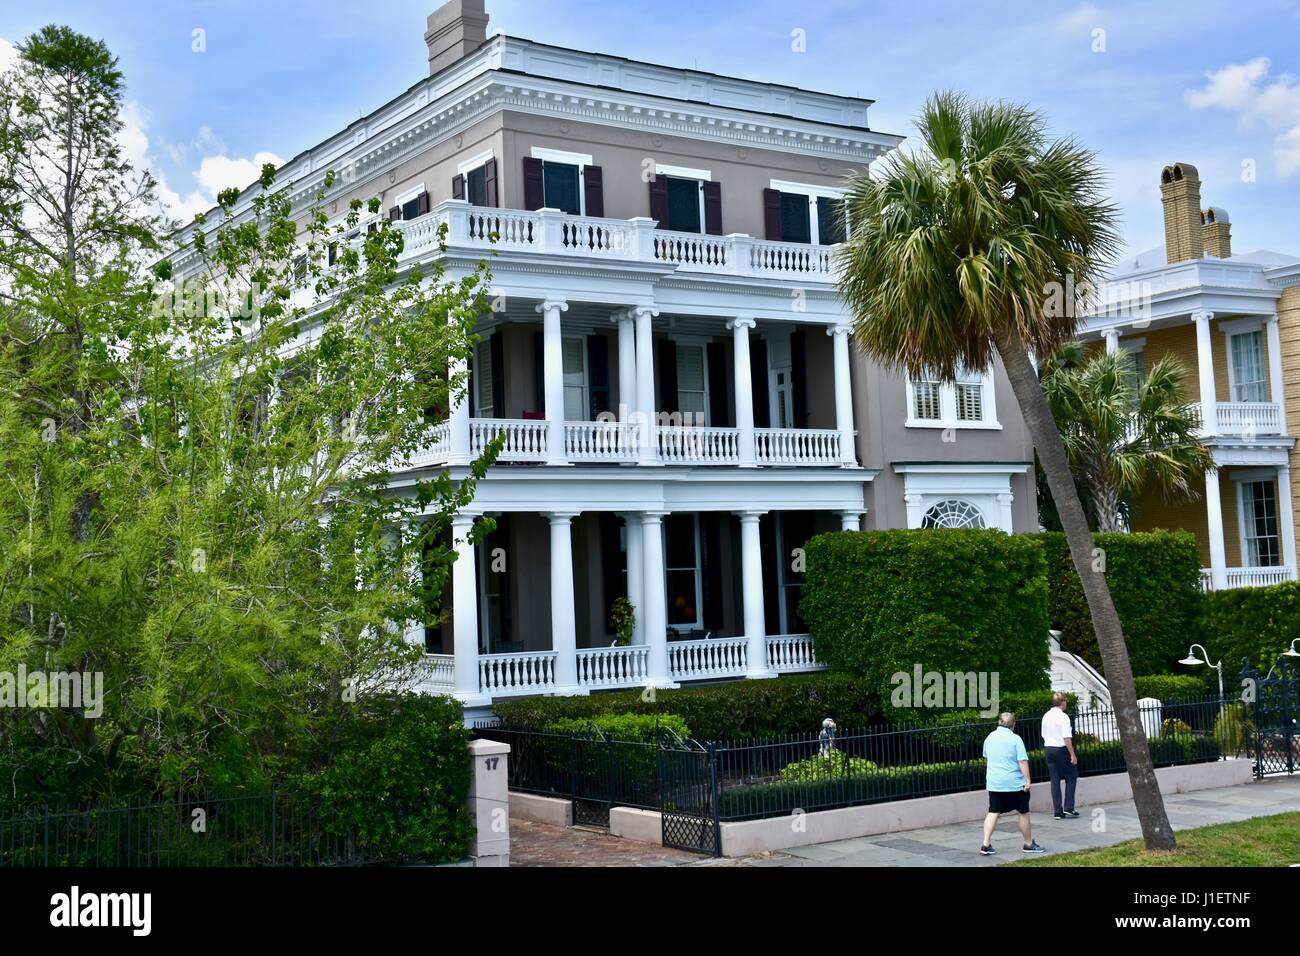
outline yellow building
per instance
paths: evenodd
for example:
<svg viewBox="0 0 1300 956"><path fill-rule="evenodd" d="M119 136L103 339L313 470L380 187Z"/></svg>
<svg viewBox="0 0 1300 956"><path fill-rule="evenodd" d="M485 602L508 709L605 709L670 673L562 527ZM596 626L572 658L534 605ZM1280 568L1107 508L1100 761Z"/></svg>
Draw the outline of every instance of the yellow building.
<svg viewBox="0 0 1300 956"><path fill-rule="evenodd" d="M1300 470L1290 468L1295 441L1287 422L1300 423L1300 257L1264 251L1233 255L1230 218L1223 209L1201 206L1200 181L1195 166L1177 162L1160 172L1166 244L1117 264L1084 325L1083 337L1129 355L1139 375L1168 354L1177 357L1188 371L1187 400L1199 407L1204 439L1213 452L1216 467L1199 490L1198 500L1171 504L1152 493L1134 502L1132 529L1181 528L1194 532L1202 552L1204 585L1212 589L1267 585L1296 578L1296 517L1292 502L1300 490Z"/></svg>

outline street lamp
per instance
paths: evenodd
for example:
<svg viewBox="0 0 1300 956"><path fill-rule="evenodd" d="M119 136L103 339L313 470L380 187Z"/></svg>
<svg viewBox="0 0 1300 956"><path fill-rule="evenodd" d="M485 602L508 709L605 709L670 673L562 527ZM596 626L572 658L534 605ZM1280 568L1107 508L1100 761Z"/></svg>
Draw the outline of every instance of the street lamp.
<svg viewBox="0 0 1300 956"><path fill-rule="evenodd" d="M1300 657L1300 651L1297 651L1296 644L1300 642L1300 638L1297 638L1292 641L1288 651L1283 652L1283 656L1294 657Z"/></svg>
<svg viewBox="0 0 1300 956"><path fill-rule="evenodd" d="M1215 668L1218 674L1220 713L1219 725L1222 733L1226 734L1227 730L1225 714L1223 670L1222 660L1216 664L1210 664L1208 660L1209 656L1208 652L1201 644L1193 644L1189 649L1188 656L1178 662L1181 664L1190 666L1207 665ZM1203 657L1198 659L1194 652L1199 649Z"/></svg>

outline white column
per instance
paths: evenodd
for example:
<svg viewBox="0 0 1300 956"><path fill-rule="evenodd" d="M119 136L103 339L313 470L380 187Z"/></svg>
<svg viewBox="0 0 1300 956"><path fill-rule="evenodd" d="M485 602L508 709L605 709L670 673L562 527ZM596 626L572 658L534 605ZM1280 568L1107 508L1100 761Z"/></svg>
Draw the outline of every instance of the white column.
<svg viewBox="0 0 1300 956"><path fill-rule="evenodd" d="M470 448L470 414L468 381L457 398L453 393L449 419L450 441L448 464L455 465L468 464L472 459ZM466 362L463 357L452 355L448 363L449 382L454 382L466 371Z"/></svg>
<svg viewBox="0 0 1300 956"><path fill-rule="evenodd" d="M857 511L842 511L839 513L841 522L841 530L846 532L851 531L855 532L861 530L861 521L863 512Z"/></svg>
<svg viewBox="0 0 1300 956"><path fill-rule="evenodd" d="M1109 354L1113 354L1119 352L1119 334L1118 329L1110 328L1103 331L1105 343L1105 351Z"/></svg>
<svg viewBox="0 0 1300 956"><path fill-rule="evenodd" d="M625 525L625 535L628 599L634 609L634 628L632 643L636 645L646 644L644 581L643 560L642 524L637 514L624 514L623 518Z"/></svg>
<svg viewBox="0 0 1300 956"><path fill-rule="evenodd" d="M1296 526L1291 489L1291 470L1287 464L1277 468L1279 514L1282 542L1282 563L1293 570L1297 568L1296 537Z"/></svg>
<svg viewBox="0 0 1300 956"><path fill-rule="evenodd" d="M550 525L550 584L552 649L555 653L555 692L560 693L578 693L576 654L576 621L571 534L571 522L576 512L551 512L546 514Z"/></svg>
<svg viewBox="0 0 1300 956"><path fill-rule="evenodd" d="M564 445L564 401L561 314L569 308L566 302L558 300L547 300L535 308L543 315L544 323L543 339L544 353L543 359L544 379L545 412L547 419L547 464L560 465L568 463Z"/></svg>
<svg viewBox="0 0 1300 956"><path fill-rule="evenodd" d="M1014 524L1012 505L1015 497L1010 493L997 494L997 501L999 509L999 519L1001 529L1010 534L1014 533L1013 523Z"/></svg>
<svg viewBox="0 0 1300 956"><path fill-rule="evenodd" d="M662 518L666 512L645 512L641 515L643 556L644 640L648 647L647 662L647 684L656 687L674 687L670 672L667 642L666 586Z"/></svg>
<svg viewBox="0 0 1300 956"><path fill-rule="evenodd" d="M636 408L642 423L639 462L643 465L659 465L656 421L652 327L652 320L659 313L651 307L639 306L631 309L635 323L636 353L636 375L637 397Z"/></svg>
<svg viewBox="0 0 1300 956"><path fill-rule="evenodd" d="M849 336L852 328L846 324L839 324L826 330L833 340L834 350L833 354L836 419L836 426L839 434L841 465L852 467L857 464L851 382Z"/></svg>
<svg viewBox="0 0 1300 956"><path fill-rule="evenodd" d="M624 311L616 316L618 331L619 407L619 417L622 422L637 408L637 376L635 319L630 311Z"/></svg>
<svg viewBox="0 0 1300 956"><path fill-rule="evenodd" d="M922 495L918 493L905 493L904 498L907 517L907 527L911 529L917 529L921 527L923 519Z"/></svg>
<svg viewBox="0 0 1300 956"><path fill-rule="evenodd" d="M744 635L747 640L747 677L752 679L774 677L775 673L769 666L766 635L760 528L761 511L737 512L741 525L742 579Z"/></svg>
<svg viewBox="0 0 1300 956"><path fill-rule="evenodd" d="M1215 590L1224 590L1227 584L1226 571L1226 554L1224 540L1224 532L1218 470L1214 468L1205 474L1206 491L1205 496L1207 513L1212 585Z"/></svg>
<svg viewBox="0 0 1300 956"><path fill-rule="evenodd" d="M1217 403L1210 324L1214 313L1203 311L1197 311L1192 314L1196 327L1198 371L1204 434L1211 436L1218 435L1217 412Z"/></svg>
<svg viewBox="0 0 1300 956"><path fill-rule="evenodd" d="M756 467L756 453L749 331L755 327L755 320L748 316L740 316L727 324L733 332L734 374L736 425L739 431L739 466L744 467Z"/></svg>
<svg viewBox="0 0 1300 956"><path fill-rule="evenodd" d="M1270 400L1278 406L1280 426L1279 434L1287 434L1286 410L1283 371L1283 360L1278 316L1275 314L1266 321L1266 345L1268 356L1270 384Z"/></svg>
<svg viewBox="0 0 1300 956"><path fill-rule="evenodd" d="M475 547L467 540L477 515L462 512L455 515L451 521L456 558L452 567L452 579L454 678L456 696L466 702L481 702L478 653L479 643L477 572Z"/></svg>

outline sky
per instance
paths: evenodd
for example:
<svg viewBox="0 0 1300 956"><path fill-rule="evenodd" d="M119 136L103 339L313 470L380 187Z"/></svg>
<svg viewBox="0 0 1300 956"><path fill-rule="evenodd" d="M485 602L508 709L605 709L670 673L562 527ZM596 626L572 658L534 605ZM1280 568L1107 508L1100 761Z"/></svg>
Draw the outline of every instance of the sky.
<svg viewBox="0 0 1300 956"><path fill-rule="evenodd" d="M979 98L1024 101L1045 113L1056 134L1075 137L1096 151L1111 177L1111 197L1121 207L1127 253L1141 252L1163 241L1158 175L1164 164L1191 162L1201 173L1203 202L1229 211L1236 252L1264 249L1300 253L1300 0L1077 2L1069 0L999 0L995 3L848 0L487 0L489 31L642 60L874 99L869 121L876 130L912 137L914 119L931 90L954 87ZM162 197L179 219L208 208L221 188L251 184L263 162L288 159L381 105L427 75L424 20L440 0L33 0L6 0L0 8L0 69L14 57L13 44L46 23L61 23L106 41L119 60L128 85L123 138L129 156L150 167L163 184Z"/></svg>

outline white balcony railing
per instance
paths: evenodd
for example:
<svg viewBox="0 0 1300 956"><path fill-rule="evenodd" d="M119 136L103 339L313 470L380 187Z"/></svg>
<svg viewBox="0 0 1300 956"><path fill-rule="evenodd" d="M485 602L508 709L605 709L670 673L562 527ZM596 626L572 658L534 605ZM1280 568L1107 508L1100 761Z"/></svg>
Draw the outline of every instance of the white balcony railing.
<svg viewBox="0 0 1300 956"><path fill-rule="evenodd" d="M565 453L569 461L596 462L615 462L636 460L639 444L640 428L638 423L616 422L565 422Z"/></svg>
<svg viewBox="0 0 1300 956"><path fill-rule="evenodd" d="M454 659L453 655L427 654L417 664L416 678L413 689L422 693L450 693L454 687Z"/></svg>
<svg viewBox="0 0 1300 956"><path fill-rule="evenodd" d="M788 465L833 465L840 463L840 433L835 430L813 429L767 429L755 429L756 458L759 464Z"/></svg>
<svg viewBox="0 0 1300 956"><path fill-rule="evenodd" d="M1279 435L1282 431L1282 420L1281 407L1278 403L1268 402L1217 402L1216 407L1216 415L1219 434L1229 436L1239 436L1249 439L1256 436L1271 435Z"/></svg>
<svg viewBox="0 0 1300 956"><path fill-rule="evenodd" d="M583 649L577 651L577 664L578 682L581 687L602 688L638 686L644 684L648 675L648 647L644 645Z"/></svg>
<svg viewBox="0 0 1300 956"><path fill-rule="evenodd" d="M666 463L681 464L735 464L739 462L739 429L707 426L662 426L657 430L658 450L660 460Z"/></svg>
<svg viewBox="0 0 1300 956"><path fill-rule="evenodd" d="M1241 567L1225 569L1226 589L1232 589L1251 587L1264 587L1296 580L1296 569L1282 566L1272 567ZM1201 568L1201 584L1204 591L1214 590L1213 571L1209 568Z"/></svg>
<svg viewBox="0 0 1300 956"><path fill-rule="evenodd" d="M469 425L470 433L469 448L471 456L478 457L490 442L502 434L506 435L504 444L498 457L498 461L545 461L547 454L547 422L535 420L491 419L471 419Z"/></svg>
<svg viewBox="0 0 1300 956"><path fill-rule="evenodd" d="M673 680L696 680L710 678L741 676L745 675L747 662L747 638L720 638L672 642L668 643L669 671Z"/></svg>
<svg viewBox="0 0 1300 956"><path fill-rule="evenodd" d="M543 693L555 687L555 668L556 652L547 651L481 655L478 660L479 674L479 684L481 692L495 696L507 696Z"/></svg>
<svg viewBox="0 0 1300 956"><path fill-rule="evenodd" d="M779 673L818 671L828 669L828 665L819 662L816 658L812 635L802 635L791 635L769 636L767 640L769 666Z"/></svg>

